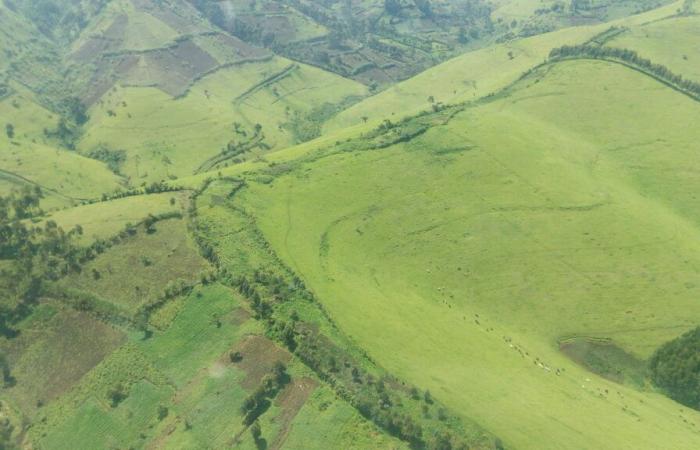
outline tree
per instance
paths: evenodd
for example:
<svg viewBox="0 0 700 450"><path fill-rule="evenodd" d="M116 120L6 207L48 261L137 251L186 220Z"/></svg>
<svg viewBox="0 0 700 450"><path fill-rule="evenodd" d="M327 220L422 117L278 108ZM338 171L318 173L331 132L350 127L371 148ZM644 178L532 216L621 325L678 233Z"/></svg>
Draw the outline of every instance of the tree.
<svg viewBox="0 0 700 450"><path fill-rule="evenodd" d="M700 409L700 326L674 340L667 343L657 350L650 362L651 376L654 383L666 391L671 398L691 408Z"/></svg>
<svg viewBox="0 0 700 450"><path fill-rule="evenodd" d="M233 351L229 353L230 360L232 363L236 363L241 361L243 358L242 354L238 351L234 352Z"/></svg>
<svg viewBox="0 0 700 450"><path fill-rule="evenodd" d="M0 383L0 387L9 387L14 385L15 381L14 377L12 377L9 364L4 354L0 352L0 381L3 383Z"/></svg>
<svg viewBox="0 0 700 450"><path fill-rule="evenodd" d="M582 10L587 10L591 8L591 0L572 0L570 9L574 12L578 12Z"/></svg>
<svg viewBox="0 0 700 450"><path fill-rule="evenodd" d="M429 390L426 390L424 394L424 401L429 404L433 404L433 400L431 394Z"/></svg>
<svg viewBox="0 0 700 450"><path fill-rule="evenodd" d="M7 450L14 450L18 448L13 441L14 426L9 417L0 417L0 449Z"/></svg>
<svg viewBox="0 0 700 450"><path fill-rule="evenodd" d="M259 421L256 420L251 426L250 429L251 434L256 444L258 443L262 435L261 425L260 427Z"/></svg>
<svg viewBox="0 0 700 450"><path fill-rule="evenodd" d="M76 97L69 97L63 101L63 107L68 117L74 121L76 125L80 126L84 124L88 121L89 117L87 114L87 109L80 99Z"/></svg>
<svg viewBox="0 0 700 450"><path fill-rule="evenodd" d="M112 409L116 407L127 397L126 392L123 385L119 383L112 388L109 392L108 395Z"/></svg>
<svg viewBox="0 0 700 450"><path fill-rule="evenodd" d="M13 139L15 135L15 132L14 125L10 123L8 123L5 128L7 137L10 139Z"/></svg>

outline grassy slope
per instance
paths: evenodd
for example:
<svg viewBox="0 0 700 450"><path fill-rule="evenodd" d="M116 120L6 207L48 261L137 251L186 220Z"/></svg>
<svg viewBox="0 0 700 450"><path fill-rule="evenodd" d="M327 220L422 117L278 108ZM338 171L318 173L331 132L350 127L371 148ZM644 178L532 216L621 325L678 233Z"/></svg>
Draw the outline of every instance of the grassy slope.
<svg viewBox="0 0 700 450"><path fill-rule="evenodd" d="M91 36L98 37L105 32L117 17L126 16L126 22L124 34L124 41L120 43L120 48L114 50L144 50L161 47L172 43L180 34L162 21L143 11L137 10L130 1L119 0L110 2L104 10L92 21L87 29L82 32L80 37L71 43L71 48L77 51Z"/></svg>
<svg viewBox="0 0 700 450"><path fill-rule="evenodd" d="M303 167L269 185L254 185L243 198L277 251L313 288L342 327L387 368L410 381L426 387L456 411L475 419L510 445L522 448L696 448L700 443L700 416L655 393L641 393L587 373L558 352L557 339L571 334L609 337L635 355L646 358L657 345L696 325L700 317L697 296L700 239L695 194L699 183L692 144L699 136L682 120L700 114L700 105L638 73L613 64L598 62L572 62L553 67L539 82L528 78L511 96L462 112L447 126L433 130L408 144L380 151L332 156Z"/></svg>
<svg viewBox="0 0 700 450"><path fill-rule="evenodd" d="M612 24L638 24L673 15L680 3L673 4L642 14L602 25L569 28L520 40L513 41L464 54L432 68L406 81L394 86L343 111L327 123L326 131L362 124L362 117L366 117L372 121L397 118L429 108L428 97L433 96L437 102L454 103L476 99L497 91L520 77L523 72L545 60L552 48L584 42L607 28ZM508 55L512 52L513 59Z"/></svg>
<svg viewBox="0 0 700 450"><path fill-rule="evenodd" d="M286 110L306 112L326 102L337 103L349 96L366 94L366 87L308 66L301 66L288 77L264 87L243 98L239 97L264 79L290 66L290 61L277 58L270 62L248 64L219 71L198 82L183 99L173 99L155 88L121 88L106 95L101 106L98 102L91 110L91 118L80 146L81 150L89 150L102 143L127 150L128 159L122 171L136 182L165 178L169 175L181 176L191 174L207 159L218 154L227 143L235 137L233 122L240 122L251 135L255 124L262 124L267 144L275 148L282 148L295 142L292 133L279 127L291 119ZM106 112L111 109L117 114L111 118ZM171 164L164 162L166 155Z"/></svg>
<svg viewBox="0 0 700 450"><path fill-rule="evenodd" d="M136 224L143 220L150 214L157 215L169 212L181 211L182 205L185 200L184 194L175 192L126 197L114 200L75 207L54 212L48 216L46 220L53 220L67 231L77 225L82 225L84 232L80 243L89 244L94 238L108 239L123 230L127 223ZM171 198L176 200L173 205Z"/></svg>
<svg viewBox="0 0 700 450"><path fill-rule="evenodd" d="M655 22L640 26L634 27L609 42L608 46L632 49L655 62L666 66L674 72L680 74L685 77L696 81L700 80L700 16L691 16L687 17L681 17Z"/></svg>
<svg viewBox="0 0 700 450"><path fill-rule="evenodd" d="M77 200L95 198L106 192L111 192L121 186L121 178L109 171L103 163L57 147L44 136L44 129L55 127L57 120L56 116L35 102L33 95L20 86L16 86L16 93L0 101L0 176L14 188L29 184L38 184L46 190L47 200L41 204L46 208L68 205ZM14 126L15 134L11 140L5 133L5 126L8 122Z"/></svg>
<svg viewBox="0 0 700 450"><path fill-rule="evenodd" d="M150 234L139 228L138 235L118 245L84 266L82 272L66 279L63 284L70 287L80 289L107 300L133 313L139 306L161 294L169 282L179 280L190 282L198 281L199 274L208 268L206 261L201 258L195 245L189 238L184 221L180 219L171 219L156 223L154 233ZM94 271L98 273L97 278Z"/></svg>

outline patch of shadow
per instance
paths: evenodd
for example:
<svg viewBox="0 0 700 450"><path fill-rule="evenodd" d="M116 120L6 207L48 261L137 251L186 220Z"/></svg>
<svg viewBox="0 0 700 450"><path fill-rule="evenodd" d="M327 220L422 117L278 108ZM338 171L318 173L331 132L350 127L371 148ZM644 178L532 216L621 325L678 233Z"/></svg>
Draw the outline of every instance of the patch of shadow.
<svg viewBox="0 0 700 450"><path fill-rule="evenodd" d="M564 338L559 341L559 349L574 362L590 371L616 383L628 385L640 389L644 387L648 378L648 366L646 362L618 347L611 339L605 338L581 337Z"/></svg>

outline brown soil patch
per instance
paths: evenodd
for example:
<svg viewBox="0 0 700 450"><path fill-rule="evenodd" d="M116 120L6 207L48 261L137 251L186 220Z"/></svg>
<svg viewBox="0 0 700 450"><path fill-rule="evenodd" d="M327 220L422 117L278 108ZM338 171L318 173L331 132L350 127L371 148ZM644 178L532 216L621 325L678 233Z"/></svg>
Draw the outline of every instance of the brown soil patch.
<svg viewBox="0 0 700 450"><path fill-rule="evenodd" d="M242 356L242 360L236 364L240 368L246 372L246 377L241 384L246 390L253 390L258 386L263 376L270 372L277 362L287 363L291 360L292 356L288 351L278 346L268 338L261 336L251 336L242 341L239 346L233 351L239 351Z"/></svg>
<svg viewBox="0 0 700 450"><path fill-rule="evenodd" d="M119 77L130 72L139 63L139 57L135 55L123 55L118 57L101 58L97 64L86 93L82 99L85 104L89 106L96 102L115 85L115 77Z"/></svg>
<svg viewBox="0 0 700 450"><path fill-rule="evenodd" d="M117 50L121 47L128 22L128 17L123 14L116 17L107 29L99 36L91 36L72 56L77 62L90 62L101 56L104 53Z"/></svg>
<svg viewBox="0 0 700 450"><path fill-rule="evenodd" d="M173 96L179 96L186 92L192 82L203 74L212 70L218 65L216 60L190 40L185 40L171 48L155 50L142 55L150 72L154 74L154 79L145 81L148 85L155 83L158 88Z"/></svg>
<svg viewBox="0 0 700 450"><path fill-rule="evenodd" d="M278 396L275 404L282 408L281 414L274 420L280 423L280 431L268 447L269 450L279 450L285 442L290 430L290 427L294 419L309 397L318 385L318 381L305 377L300 379L293 379Z"/></svg>

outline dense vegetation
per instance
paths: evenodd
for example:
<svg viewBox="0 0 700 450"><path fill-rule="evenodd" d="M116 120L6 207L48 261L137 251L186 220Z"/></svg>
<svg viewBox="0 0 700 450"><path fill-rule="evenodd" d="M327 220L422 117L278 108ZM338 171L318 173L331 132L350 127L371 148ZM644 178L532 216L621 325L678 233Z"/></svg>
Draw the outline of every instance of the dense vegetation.
<svg viewBox="0 0 700 450"><path fill-rule="evenodd" d="M581 45L577 46L566 46L554 49L550 52L550 58L554 60L572 58L587 58L609 60L622 62L643 71L648 74L655 77L692 96L696 99L700 99L700 82L684 78L680 75L673 73L669 68L662 65L653 63L651 60L641 57L636 51L612 47L593 45Z"/></svg>
<svg viewBox="0 0 700 450"><path fill-rule="evenodd" d="M42 226L33 225L28 219L39 212L39 202L42 196L41 189L26 188L21 191L0 198L0 260L10 261L9 267L0 270L0 333L7 335L14 333L12 326L19 319L27 315L32 305L37 301L45 282L56 280L80 268L80 264L85 260L85 254L74 245L74 237L83 233L80 225L66 232L53 221L48 221Z"/></svg>
<svg viewBox="0 0 700 450"><path fill-rule="evenodd" d="M700 328L696 328L665 344L655 353L650 362L653 382L661 388L677 401L689 407L700 410Z"/></svg>

